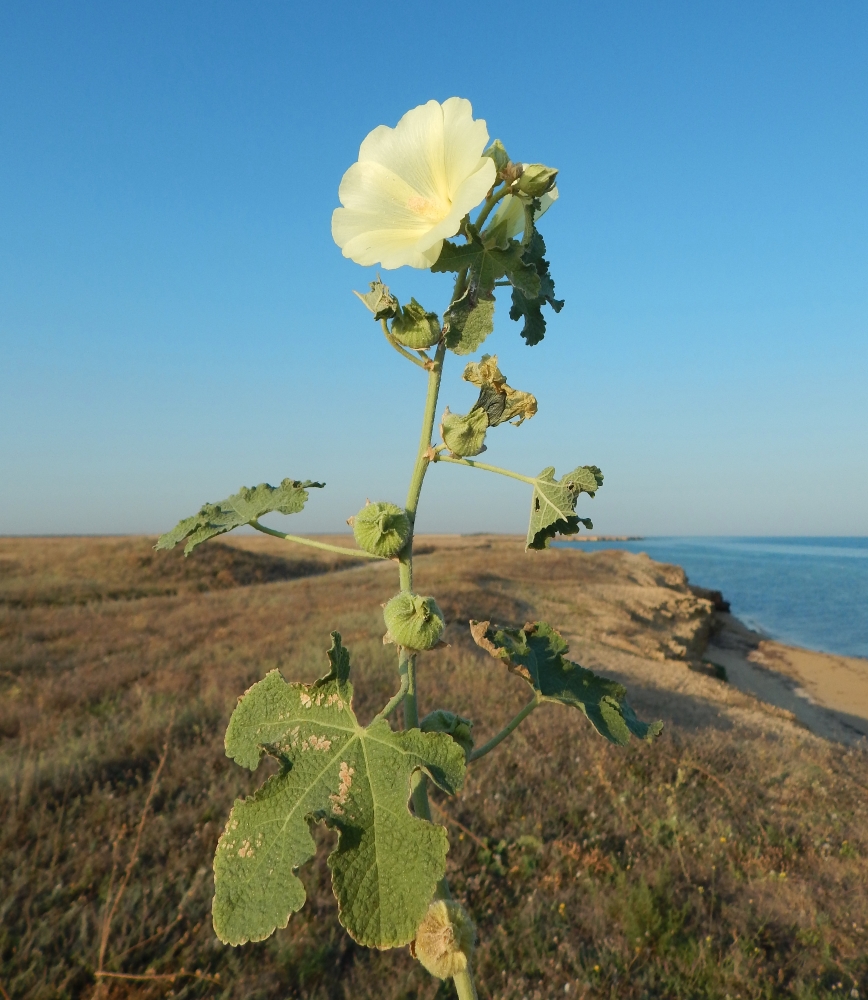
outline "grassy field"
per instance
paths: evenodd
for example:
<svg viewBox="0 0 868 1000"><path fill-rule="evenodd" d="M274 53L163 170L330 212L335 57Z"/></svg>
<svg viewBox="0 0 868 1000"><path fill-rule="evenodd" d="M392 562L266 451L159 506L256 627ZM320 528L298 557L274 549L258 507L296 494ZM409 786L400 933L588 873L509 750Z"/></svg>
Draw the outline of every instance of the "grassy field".
<svg viewBox="0 0 868 1000"><path fill-rule="evenodd" d="M447 615L450 648L426 655L420 667L422 711L445 707L474 718L480 743L526 701L525 686L470 643L465 621L488 617L511 625L542 616L569 634L576 658L604 672L641 668L647 677L685 677L689 687L646 684L633 693L636 710L663 715L667 728L658 743L616 748L597 737L580 714L549 706L537 712L496 752L473 766L458 800L435 796L436 813L450 832L450 883L479 925L478 982L481 998L743 998L868 996L868 865L866 859L868 756L824 743L775 714L732 715L723 682L694 671L713 620L711 606L693 596L679 571L627 554L557 550L526 556L516 539L428 538L419 545L418 588L437 596ZM451 989L432 980L404 949L379 953L355 946L338 924L324 859L333 835L318 828L319 855L299 873L308 890L308 905L268 941L235 949L219 944L210 926L211 858L231 802L262 782L223 756L222 736L237 696L274 666L289 679L311 680L325 672L329 631L338 629L352 654L358 716L367 721L397 688L393 647L383 647L380 606L397 588L393 565L358 565L264 538L205 545L189 559L153 552L147 539L0 539L0 995L8 999L61 997L446 998ZM102 951L102 970L130 978L95 978Z"/></svg>

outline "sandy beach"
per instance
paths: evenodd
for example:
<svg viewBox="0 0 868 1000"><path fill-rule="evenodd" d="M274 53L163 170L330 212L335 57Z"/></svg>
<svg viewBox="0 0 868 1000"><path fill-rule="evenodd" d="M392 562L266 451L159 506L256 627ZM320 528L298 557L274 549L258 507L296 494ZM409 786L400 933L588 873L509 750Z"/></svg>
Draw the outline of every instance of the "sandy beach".
<svg viewBox="0 0 868 1000"><path fill-rule="evenodd" d="M715 628L704 655L705 662L724 668L728 683L767 703L791 712L796 719L817 735L850 745L868 736L868 660L831 654L799 648L770 640L751 630L730 614L717 612Z"/></svg>

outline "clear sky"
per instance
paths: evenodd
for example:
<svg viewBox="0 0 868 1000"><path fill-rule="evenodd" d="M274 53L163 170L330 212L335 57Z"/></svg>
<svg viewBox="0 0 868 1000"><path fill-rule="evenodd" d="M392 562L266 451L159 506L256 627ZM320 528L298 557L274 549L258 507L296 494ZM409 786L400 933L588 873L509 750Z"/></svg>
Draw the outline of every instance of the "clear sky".
<svg viewBox="0 0 868 1000"><path fill-rule="evenodd" d="M393 353L350 289L364 289L376 272L343 259L329 232L338 185L367 131L430 99L465 96L514 158L560 167L560 200L542 224L563 309L540 346L527 349L501 301L491 349L514 386L537 395L541 412L518 430L506 425L489 433L487 460L528 473L595 462L607 475L603 491L580 506L601 532L657 534L867 534L868 512L868 7L863 0L730 2L419 3L113 2L26 2L0 5L0 533L156 532L244 485L290 477L321 479L329 484L285 530L340 530L367 497L402 502L418 438L425 376ZM430 471L420 510L420 531L524 530L529 495L519 482L440 465ZM440 312L451 287L447 277L403 270L387 273L393 289ZM464 362L450 354L440 403L465 413L476 395L459 377Z"/></svg>

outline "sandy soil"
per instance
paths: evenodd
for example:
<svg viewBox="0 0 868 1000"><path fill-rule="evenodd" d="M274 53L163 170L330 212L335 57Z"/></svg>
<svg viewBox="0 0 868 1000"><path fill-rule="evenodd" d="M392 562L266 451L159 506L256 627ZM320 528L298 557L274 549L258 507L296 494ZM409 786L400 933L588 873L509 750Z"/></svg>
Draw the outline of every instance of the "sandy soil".
<svg viewBox="0 0 868 1000"><path fill-rule="evenodd" d="M724 668L730 684L768 703L791 712L796 719L818 735L850 745L868 736L868 659L833 655L789 646L769 640L750 630L731 615L717 613L718 628L703 655L706 661Z"/></svg>

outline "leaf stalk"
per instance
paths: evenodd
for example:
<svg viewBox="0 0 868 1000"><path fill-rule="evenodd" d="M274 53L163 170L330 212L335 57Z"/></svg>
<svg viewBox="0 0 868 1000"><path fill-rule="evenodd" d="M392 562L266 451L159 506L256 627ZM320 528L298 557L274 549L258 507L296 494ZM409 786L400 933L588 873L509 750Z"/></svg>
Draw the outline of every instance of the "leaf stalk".
<svg viewBox="0 0 868 1000"><path fill-rule="evenodd" d="M503 729L482 746L472 752L469 758L469 762L474 762L487 754L494 749L514 731L521 723L541 703L535 696Z"/></svg>
<svg viewBox="0 0 868 1000"><path fill-rule="evenodd" d="M371 559L384 562L385 557L369 553L361 549L352 549L347 547L334 545L299 536L283 533L260 524L256 518L249 522L250 526L261 532L287 541L336 553L352 558Z"/></svg>
<svg viewBox="0 0 868 1000"><path fill-rule="evenodd" d="M485 463L463 458L446 456L442 454L438 451L434 459L435 462L444 462L453 464L457 464L498 474L534 485L536 481L534 478L525 476L515 472Z"/></svg>

